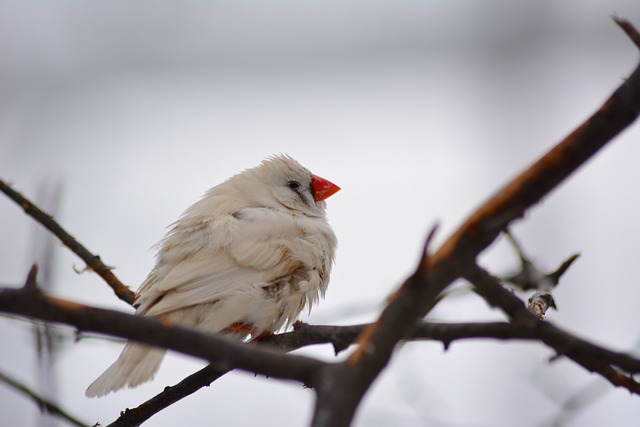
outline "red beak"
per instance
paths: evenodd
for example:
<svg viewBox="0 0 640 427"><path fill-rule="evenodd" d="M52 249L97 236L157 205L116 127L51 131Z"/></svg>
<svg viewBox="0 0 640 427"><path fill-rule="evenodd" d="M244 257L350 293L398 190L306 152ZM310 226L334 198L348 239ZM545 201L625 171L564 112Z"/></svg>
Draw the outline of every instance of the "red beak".
<svg viewBox="0 0 640 427"><path fill-rule="evenodd" d="M312 174L312 184L311 186L314 192L314 199L316 202L324 200L337 192L342 188L325 179L316 175Z"/></svg>

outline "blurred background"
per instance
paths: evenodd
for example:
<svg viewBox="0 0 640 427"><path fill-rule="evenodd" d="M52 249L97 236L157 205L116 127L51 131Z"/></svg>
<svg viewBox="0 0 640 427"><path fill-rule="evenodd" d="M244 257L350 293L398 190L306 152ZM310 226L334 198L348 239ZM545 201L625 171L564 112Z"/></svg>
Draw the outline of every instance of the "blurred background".
<svg viewBox="0 0 640 427"><path fill-rule="evenodd" d="M111 266L124 282L136 289L153 265L152 245L162 238L166 227L210 187L276 153L288 153L316 173L344 188L328 201L328 215L340 241L339 253L326 299L304 320L313 323L348 324L375 319L387 297L414 268L428 229L439 222L438 244L480 203L589 116L636 66L639 52L610 18L614 13L640 26L640 6L636 0L472 1L242 1L32 2L1 0L0 5L0 176L50 211L63 226ZM359 408L355 426L636 426L640 417L639 399L564 360L550 361L553 353L541 345L513 342L456 341L446 353L440 343L413 343L402 346ZM640 355L638 248L640 125L634 125L512 228L527 253L550 271L575 251L582 254L554 292L559 311L549 311L548 320L598 344ZM122 344L93 336L75 341L74 330L57 325L47 331L24 320L2 317L0 369L39 393L49 396L86 423L111 423L125 407L134 407L204 365L198 360L171 354L152 383L97 400L84 398L85 387L117 357ZM237 372L154 416L146 425L302 426L310 422L314 393L300 386ZM79 302L131 312L96 275L75 273L84 263L46 234L9 199L0 195L0 285L13 287L23 283L30 265L37 260L50 293ZM67 424L42 416L33 402L0 382L0 421L7 426L54 426ZM468 321L504 318L464 288L429 314L435 320ZM482 263L497 274L508 274L519 264L513 251L503 238L482 255ZM298 352L333 361L331 347L319 346Z"/></svg>

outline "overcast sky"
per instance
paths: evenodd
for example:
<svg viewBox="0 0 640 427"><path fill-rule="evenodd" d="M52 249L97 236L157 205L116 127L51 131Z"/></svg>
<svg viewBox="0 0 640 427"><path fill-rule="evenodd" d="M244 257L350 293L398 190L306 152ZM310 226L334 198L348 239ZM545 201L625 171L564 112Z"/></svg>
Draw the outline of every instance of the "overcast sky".
<svg viewBox="0 0 640 427"><path fill-rule="evenodd" d="M314 172L344 188L328 201L328 214L339 240L339 250L327 297L305 321L340 325L375 319L387 297L415 266L426 233L436 221L441 226L436 242L441 242L475 207L592 113L635 67L639 52L609 18L614 13L640 25L638 1L332 1L104 2L0 0L0 177L43 204L58 184L62 196L54 214L61 224L105 261L123 281L136 289L154 263L151 246L163 237L166 226L213 185L275 153L288 153ZM355 421L356 426L540 426L562 413L562 406L582 391L595 390L593 400L567 421L566 426L636 426L640 415L639 400L563 360L548 364L552 353L542 346L522 343L456 342L446 354L439 343L405 344L366 398ZM640 208L639 182L640 126L636 124L516 224L514 233L537 262L551 270L575 251L583 254L555 291L559 312L549 312L548 320L597 343L640 354L638 249ZM314 392L295 385L234 372L153 418L146 425L226 425L301 426L310 420ZM57 402L85 421L109 423L126 407L134 407L202 366L201 362L174 355L167 358L154 382L98 400L84 398L85 387L116 358L123 345L102 339L72 340L72 333L66 330L54 367ZM0 284L19 285L43 242L31 220L8 200L0 196ZM56 243L52 293L76 301L131 312L98 277L74 272L83 262ZM0 368L37 390L40 386L30 323L0 318ZM503 318L473 295L465 294L442 303L430 316L437 320L467 321ZM38 425L39 411L30 401L0 383L0 419L3 425ZM503 240L481 257L496 275L517 267L517 259ZM301 352L333 360L330 347L317 347Z"/></svg>

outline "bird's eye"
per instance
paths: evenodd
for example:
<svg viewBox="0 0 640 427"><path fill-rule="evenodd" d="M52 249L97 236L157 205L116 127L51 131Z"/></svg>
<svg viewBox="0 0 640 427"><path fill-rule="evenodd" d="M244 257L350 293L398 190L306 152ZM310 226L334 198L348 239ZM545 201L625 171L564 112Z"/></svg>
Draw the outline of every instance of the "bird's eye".
<svg viewBox="0 0 640 427"><path fill-rule="evenodd" d="M296 181L289 181L287 184L288 187L293 190L297 190L300 186L300 183Z"/></svg>

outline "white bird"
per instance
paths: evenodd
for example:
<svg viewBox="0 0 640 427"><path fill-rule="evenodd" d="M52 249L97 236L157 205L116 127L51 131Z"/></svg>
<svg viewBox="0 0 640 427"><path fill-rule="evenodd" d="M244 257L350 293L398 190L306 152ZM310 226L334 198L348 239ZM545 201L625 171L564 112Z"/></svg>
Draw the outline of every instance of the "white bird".
<svg viewBox="0 0 640 427"><path fill-rule="evenodd" d="M313 174L289 156L280 155L269 158L256 167L244 171L206 192L203 198L186 210L159 244L155 266L140 287L136 314L164 318L174 323L211 333L226 333L252 339L291 325L305 307L311 308L326 291L332 266L337 240L326 219L324 200L339 190L338 186ZM134 387L152 379L159 367L167 350L128 342L117 360L87 388L87 397L100 397L127 386Z"/></svg>

